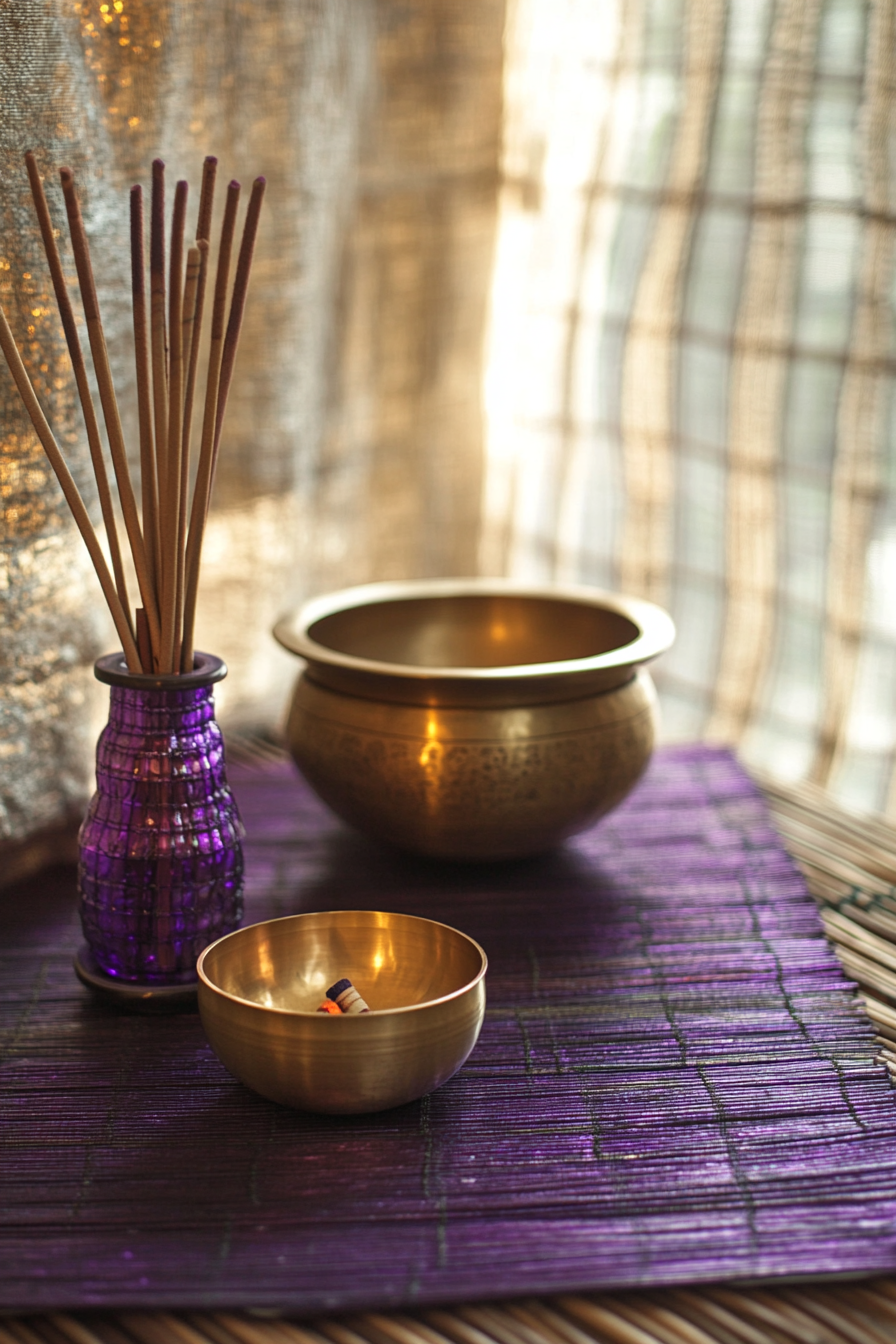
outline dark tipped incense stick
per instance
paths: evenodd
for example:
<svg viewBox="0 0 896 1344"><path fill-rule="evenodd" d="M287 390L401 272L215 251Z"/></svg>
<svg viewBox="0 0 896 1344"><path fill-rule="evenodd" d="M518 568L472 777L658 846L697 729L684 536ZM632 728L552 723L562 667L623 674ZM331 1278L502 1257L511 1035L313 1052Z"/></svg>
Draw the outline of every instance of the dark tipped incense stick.
<svg viewBox="0 0 896 1344"><path fill-rule="evenodd" d="M106 426L122 511L154 650L159 646L159 620L154 591L150 583L143 542L127 460L123 436L100 315L86 235L71 170L63 167L60 174L91 350Z"/></svg>
<svg viewBox="0 0 896 1344"><path fill-rule="evenodd" d="M193 330L189 351L189 359L184 398L184 437L188 452L191 431L195 386L198 364L207 274L207 251L210 244L212 215L217 164L215 156L207 156L204 162L198 217L195 237L198 244L206 243L206 249L202 256L197 284Z"/></svg>
<svg viewBox="0 0 896 1344"><path fill-rule="evenodd" d="M200 499L200 480L198 475L194 503L199 502L202 512L196 514L197 521L201 520L194 554L188 544L182 669L189 669L188 658L192 660L192 642L202 540L210 495L213 484L227 400L239 341L262 202L266 185L264 176L254 181L246 216L237 264L226 332L221 346L220 367L215 395L216 401L208 461L203 461L206 427L204 423L200 462L202 475L201 492L204 502ZM212 339L215 345L215 319L220 324L224 313L218 311L219 290L216 284ZM210 354L209 380L212 376L212 358ZM191 541L194 521L191 516ZM222 236L222 256L224 247Z"/></svg>
<svg viewBox="0 0 896 1344"><path fill-rule="evenodd" d="M20 394L49 461L56 475L75 522L87 547L118 633L129 669L139 674L143 669L137 646L126 614L85 506L41 408L11 332L4 312L0 306L0 345Z"/></svg>
<svg viewBox="0 0 896 1344"><path fill-rule="evenodd" d="M180 451L180 476L175 554L175 639L173 670L179 670L182 645L185 573L185 554L190 464L190 408L186 404L186 391ZM194 347L194 326L197 321L197 294L200 277L204 272L209 243L202 239L199 244L189 250L184 291L181 344L184 355Z"/></svg>
<svg viewBox="0 0 896 1344"><path fill-rule="evenodd" d="M144 225L142 187L137 185L132 188L130 201L133 313L140 445L143 530L148 566L157 600L161 558L159 526L157 478L153 421L150 352L148 338L145 278Z"/></svg>
<svg viewBox="0 0 896 1344"><path fill-rule="evenodd" d="M201 340L215 184L217 168L217 158L208 155L204 161L196 234L200 257L190 341L188 347L185 340L184 350L189 349L189 359L184 396L183 431L182 482L177 541L177 608L180 637L176 650L176 666L180 668L183 655L183 627L185 604L187 504L186 483L188 479L195 387ZM192 647L188 652L189 668L192 664Z"/></svg>
<svg viewBox="0 0 896 1344"><path fill-rule="evenodd" d="M173 672L176 636L176 558L181 472L184 373L182 340L183 270L183 253L188 187L186 181L177 181L172 218L168 297L169 303L168 331L169 353L167 460L162 532L163 546L160 601L162 618L161 667L163 672Z"/></svg>
<svg viewBox="0 0 896 1344"><path fill-rule="evenodd" d="M192 658L192 643L201 546L211 489L213 484L222 428L245 307L249 277L266 181L260 176L254 181L246 216L237 264L228 322L221 349L220 371L216 391L216 405L208 461L204 463L202 454L205 447L205 423L199 468L204 471L201 488L204 496L201 514L196 515L201 521L194 555L188 544L182 667L188 669ZM194 506L200 494L200 483L198 475ZM209 378L213 374L210 355ZM194 520L191 516L191 540ZM216 287L216 308L219 294ZM213 344L215 334L213 317Z"/></svg>
<svg viewBox="0 0 896 1344"><path fill-rule="evenodd" d="M225 332L226 304L230 262L240 191L239 183L232 181L228 187L221 233L212 314L211 335L201 445L188 534L185 564L185 593L181 669L189 670L192 665L195 616L201 551L212 483L220 372Z"/></svg>
<svg viewBox="0 0 896 1344"><path fill-rule="evenodd" d="M202 243L190 248L187 257L181 316L181 345L183 362L186 367L188 354L192 350L195 324L197 320L197 305L200 276L204 269L204 264L208 251L208 243L204 241ZM186 400L187 386L185 381L184 394L184 411L181 433L185 444L187 439L188 418Z"/></svg>
<svg viewBox="0 0 896 1344"><path fill-rule="evenodd" d="M248 283L266 181L264 177L259 177L254 181L246 216L235 277L227 330L223 347L215 429L215 456L218 447L239 340L248 288Z"/></svg>
<svg viewBox="0 0 896 1344"><path fill-rule="evenodd" d="M67 345L83 412L102 516L107 538L116 588L123 610L129 618L129 602L111 494L103 454L101 436L88 380L86 367L47 202L34 155L28 151L25 158L31 189Z"/></svg>
<svg viewBox="0 0 896 1344"><path fill-rule="evenodd" d="M217 166L217 157L208 155L204 160L196 234L196 242L203 240L210 243L212 217Z"/></svg>
<svg viewBox="0 0 896 1344"><path fill-rule="evenodd" d="M165 306L166 300L165 266L164 163L158 159L153 162L150 229L151 348L157 486L160 508L165 497L168 430L168 360Z"/></svg>
<svg viewBox="0 0 896 1344"><path fill-rule="evenodd" d="M189 351L184 397L183 426L184 451L188 456L192 432L195 386L204 304L204 293L207 279L209 240L199 239L195 248L190 250L190 255L196 254L195 288L191 301L188 332L186 317L187 308L185 291L185 316L183 344L185 362ZM188 284L190 279L188 262Z"/></svg>

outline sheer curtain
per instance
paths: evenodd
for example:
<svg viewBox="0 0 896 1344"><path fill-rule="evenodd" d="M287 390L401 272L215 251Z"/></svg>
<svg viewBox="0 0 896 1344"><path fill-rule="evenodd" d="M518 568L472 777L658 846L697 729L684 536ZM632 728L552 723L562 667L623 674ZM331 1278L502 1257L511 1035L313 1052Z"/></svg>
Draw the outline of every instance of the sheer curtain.
<svg viewBox="0 0 896 1344"><path fill-rule="evenodd" d="M809 775L860 807L896 810L891 788L896 742L896 485L891 445L895 0L482 0L474 6L440 0L193 0L21 0L0 10L1 297L80 482L90 494L87 452L27 190L22 153L36 150L61 225L55 168L69 162L81 185L122 403L133 406L126 250L127 191L158 155L196 186L203 154L216 153L224 180L266 174L269 188L207 546L198 640L232 668L218 701L224 726L277 726L295 668L267 633L276 615L311 592L372 578L478 572L593 583L651 597L669 607L679 627L678 645L657 669L668 735L732 741L750 762L791 777ZM113 642L86 559L4 369L0 369L3 575L0 659L0 832L7 851L77 817L89 786L92 748L105 705L89 666Z"/></svg>
<svg viewBox="0 0 896 1344"><path fill-rule="evenodd" d="M653 598L671 609L679 641L657 670L668 736L734 742L750 763L790 778L809 776L857 807L896 811L892 785L896 728L896 549L893 435L893 271L896 117L894 5L883 0L623 0L606 4L519 0L508 16L504 164L485 382L489 429L481 562L486 571L583 580Z"/></svg>

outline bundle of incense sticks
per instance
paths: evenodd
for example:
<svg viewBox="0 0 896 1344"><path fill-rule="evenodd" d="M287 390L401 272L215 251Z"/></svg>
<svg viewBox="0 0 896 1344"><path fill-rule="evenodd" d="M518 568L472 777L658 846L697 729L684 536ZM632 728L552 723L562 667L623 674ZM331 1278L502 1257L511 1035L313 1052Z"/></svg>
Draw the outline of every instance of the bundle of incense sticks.
<svg viewBox="0 0 896 1344"><path fill-rule="evenodd" d="M133 308L139 431L142 520L138 513L99 307L87 239L71 169L59 169L89 343L123 520L142 602L132 619L115 511L86 366L43 186L33 153L28 153L26 165L59 310L80 397L112 567L111 573L79 492L37 398L5 316L0 306L0 347L89 552L132 673L167 674L191 671L194 660L193 637L202 545L226 406L238 345L265 182L261 176L252 185L228 308L229 276L240 191L238 182L228 185L218 252L200 446L191 500L190 442L206 286L217 159L205 158L194 244L185 250L188 183L176 182L166 271L165 165L158 159L153 164L150 228L149 303L147 299L142 188L133 186L130 201Z"/></svg>

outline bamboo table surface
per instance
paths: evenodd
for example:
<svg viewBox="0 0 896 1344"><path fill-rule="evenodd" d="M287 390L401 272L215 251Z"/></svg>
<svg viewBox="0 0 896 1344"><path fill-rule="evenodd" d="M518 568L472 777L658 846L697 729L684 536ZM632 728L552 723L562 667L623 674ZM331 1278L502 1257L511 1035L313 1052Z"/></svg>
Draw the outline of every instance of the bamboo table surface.
<svg viewBox="0 0 896 1344"><path fill-rule="evenodd" d="M833 1283L743 1288L717 1287L579 1295L456 1306L449 1310L378 1313L295 1321L249 1312L105 1312L10 1316L0 1321L0 1344L234 1344L689 1344L892 1344L896 1339L896 1280L876 1278L857 1283ZM880 820L854 817L835 806L821 790L760 780L783 841L802 869L821 911L826 931L859 991L876 1031L881 1061L896 1075L896 829ZM234 743L230 755L251 754L254 745Z"/></svg>

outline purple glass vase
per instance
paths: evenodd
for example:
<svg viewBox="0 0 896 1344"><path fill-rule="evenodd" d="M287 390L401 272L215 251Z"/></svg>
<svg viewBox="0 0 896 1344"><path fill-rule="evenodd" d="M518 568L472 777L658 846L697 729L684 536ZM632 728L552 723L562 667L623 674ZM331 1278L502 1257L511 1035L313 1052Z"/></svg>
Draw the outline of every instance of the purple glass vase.
<svg viewBox="0 0 896 1344"><path fill-rule="evenodd" d="M238 927L242 913L242 824L226 779L222 736L214 716L213 684L227 675L222 660L197 652L192 673L162 676L130 674L121 653L98 659L94 675L111 686L109 719L97 746L97 786L79 835L79 888L82 928L97 970L117 980L156 986L184 985L196 980L196 958L209 943Z"/></svg>

